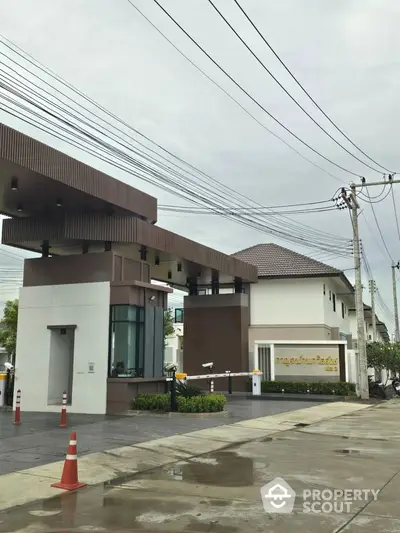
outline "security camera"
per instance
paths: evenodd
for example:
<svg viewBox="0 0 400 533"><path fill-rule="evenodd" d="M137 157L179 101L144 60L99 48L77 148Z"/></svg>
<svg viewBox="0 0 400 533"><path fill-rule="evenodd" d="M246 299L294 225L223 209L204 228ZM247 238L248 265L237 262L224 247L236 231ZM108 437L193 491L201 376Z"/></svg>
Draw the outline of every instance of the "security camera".
<svg viewBox="0 0 400 533"><path fill-rule="evenodd" d="M209 363L204 363L203 362L202 367L207 368L212 368L213 366L213 362L207 362Z"/></svg>
<svg viewBox="0 0 400 533"><path fill-rule="evenodd" d="M168 372L176 371L177 369L177 364L175 363L167 363L164 365L164 369L167 373Z"/></svg>
<svg viewBox="0 0 400 533"><path fill-rule="evenodd" d="M14 367L11 363L7 362L5 362L4 365L7 370L13 370L14 368Z"/></svg>

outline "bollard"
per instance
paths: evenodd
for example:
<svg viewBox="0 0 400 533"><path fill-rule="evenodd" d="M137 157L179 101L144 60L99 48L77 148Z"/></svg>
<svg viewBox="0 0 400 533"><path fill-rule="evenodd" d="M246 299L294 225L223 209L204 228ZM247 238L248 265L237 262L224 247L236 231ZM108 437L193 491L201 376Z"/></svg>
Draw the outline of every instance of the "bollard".
<svg viewBox="0 0 400 533"><path fill-rule="evenodd" d="M62 406L61 413L61 417L60 428L66 428L67 426L67 413L66 409L67 403L67 394L65 390L63 393Z"/></svg>
<svg viewBox="0 0 400 533"><path fill-rule="evenodd" d="M17 390L16 399L16 404L15 417L14 424L16 425L20 425L21 423L20 405L21 395L21 390L19 389Z"/></svg>
<svg viewBox="0 0 400 533"><path fill-rule="evenodd" d="M209 393L212 394L214 393L214 379L210 379L209 384Z"/></svg>
<svg viewBox="0 0 400 533"><path fill-rule="evenodd" d="M173 370L172 380L171 385L170 404L171 412L175 412L178 410L176 396L176 370Z"/></svg>
<svg viewBox="0 0 400 533"><path fill-rule="evenodd" d="M228 374L228 394L232 395L232 380L231 371L229 370L225 372Z"/></svg>

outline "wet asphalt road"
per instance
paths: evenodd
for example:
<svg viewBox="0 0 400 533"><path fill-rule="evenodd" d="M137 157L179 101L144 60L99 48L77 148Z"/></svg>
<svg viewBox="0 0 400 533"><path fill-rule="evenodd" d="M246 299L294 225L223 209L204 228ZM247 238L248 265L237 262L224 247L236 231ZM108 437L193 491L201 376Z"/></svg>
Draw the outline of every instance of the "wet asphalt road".
<svg viewBox="0 0 400 533"><path fill-rule="evenodd" d="M232 423L244 420L303 408L316 405L316 402L297 401L251 400L234 396L228 400L227 413L207 415L201 418L197 416L158 414L143 414L132 416L68 415L68 428L64 429L59 428L60 418L58 414L46 413L22 413L22 424L18 427L13 425L13 412L0 412L0 475L6 474L49 463L63 460L66 453L70 430L77 430L79 456L169 436Z"/></svg>

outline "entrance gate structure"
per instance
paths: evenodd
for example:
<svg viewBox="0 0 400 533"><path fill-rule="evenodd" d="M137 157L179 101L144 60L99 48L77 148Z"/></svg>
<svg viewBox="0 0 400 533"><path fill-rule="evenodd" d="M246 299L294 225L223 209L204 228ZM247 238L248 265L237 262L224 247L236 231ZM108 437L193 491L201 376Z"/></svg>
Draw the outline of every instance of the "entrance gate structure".
<svg viewBox="0 0 400 533"><path fill-rule="evenodd" d="M248 284L257 281L257 269L253 266L157 226L157 199L80 162L0 123L0 212L10 218L3 221L2 244L38 253L40 257L25 260L23 282L20 294L15 376L17 389L23 390L24 410L41 411L59 411L63 390L68 391L69 413L114 413L126 411L136 393L163 391L165 384L163 373L164 354L163 315L168 303L168 294L176 287L188 290L184 301L185 317L185 373L198 373L205 358L213 359L215 372L224 372L228 367L234 372L248 372L248 333L249 317ZM199 296L199 287L212 287L212 296ZM231 294L219 294L220 287L231 287ZM152 280L165 281L169 286L154 284Z"/></svg>

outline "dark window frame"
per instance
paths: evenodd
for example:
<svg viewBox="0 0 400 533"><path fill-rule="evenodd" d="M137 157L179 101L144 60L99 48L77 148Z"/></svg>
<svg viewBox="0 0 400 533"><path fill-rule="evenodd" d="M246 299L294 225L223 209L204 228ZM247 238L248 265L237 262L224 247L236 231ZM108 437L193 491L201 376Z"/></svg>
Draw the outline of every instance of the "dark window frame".
<svg viewBox="0 0 400 533"><path fill-rule="evenodd" d="M332 294L332 299L333 311L336 312L336 296L333 292Z"/></svg>
<svg viewBox="0 0 400 533"><path fill-rule="evenodd" d="M108 377L119 377L112 374L112 336L115 331L114 326L117 324L134 324L136 329L135 342L135 356L134 360L135 362L134 377L143 377L139 367L141 357L140 356L140 350L144 350L144 333L145 311L144 307L125 304L118 305L111 305L110 308L109 335L109 345L108 368ZM115 319L117 315L117 308L127 308L127 319ZM134 319L129 319L129 310L134 309Z"/></svg>

